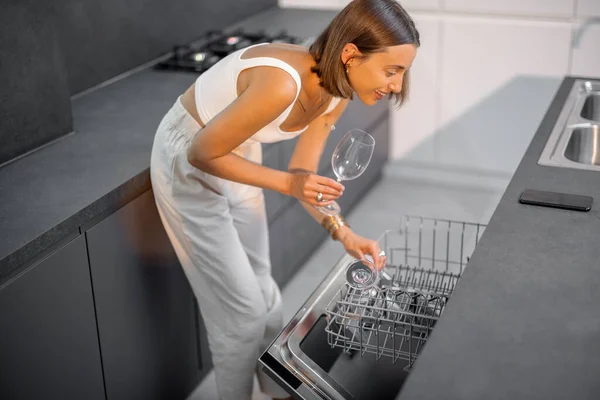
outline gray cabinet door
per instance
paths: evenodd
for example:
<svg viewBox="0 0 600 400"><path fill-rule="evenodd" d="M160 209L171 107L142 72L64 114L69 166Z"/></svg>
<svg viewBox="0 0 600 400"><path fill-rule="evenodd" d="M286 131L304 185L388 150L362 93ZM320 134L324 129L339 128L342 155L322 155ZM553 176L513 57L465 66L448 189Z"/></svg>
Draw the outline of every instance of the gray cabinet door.
<svg viewBox="0 0 600 400"><path fill-rule="evenodd" d="M202 364L202 341L205 337L196 309L193 293L164 230L154 202L153 192L148 191L86 232L94 292L107 396L108 400L129 399L184 399L195 387L208 366Z"/></svg>
<svg viewBox="0 0 600 400"><path fill-rule="evenodd" d="M290 201L289 197L275 191L264 189L265 201L268 221L270 225L275 221ZM263 165L270 168L282 171L287 171L287 165L284 166L283 162L284 150L284 141L271 144L263 145Z"/></svg>
<svg viewBox="0 0 600 400"><path fill-rule="evenodd" d="M0 399L105 399L91 285L84 237L80 236L34 266L26 272L0 289Z"/></svg>
<svg viewBox="0 0 600 400"><path fill-rule="evenodd" d="M272 271L271 272L272 276L281 289L287 282L290 274L290 269L285 256L285 249L288 232L286 232L286 220L285 214L277 218L273 223L269 225L269 236L270 258Z"/></svg>
<svg viewBox="0 0 600 400"><path fill-rule="evenodd" d="M311 217L300 203L297 200L285 215L285 238L284 263L288 271L288 275L286 281L290 279L311 255L317 250L320 245L327 237L327 232Z"/></svg>

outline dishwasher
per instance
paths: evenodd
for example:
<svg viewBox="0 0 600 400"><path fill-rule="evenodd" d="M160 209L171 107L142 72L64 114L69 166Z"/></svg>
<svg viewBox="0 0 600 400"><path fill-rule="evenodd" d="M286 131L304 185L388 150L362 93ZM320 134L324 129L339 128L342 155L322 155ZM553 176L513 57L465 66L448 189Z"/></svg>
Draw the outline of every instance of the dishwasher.
<svg viewBox="0 0 600 400"><path fill-rule="evenodd" d="M349 276L350 268L360 262L346 254L342 257L259 359L262 369L295 399L375 399L380 400L395 399L446 306L485 228L484 224L414 216L403 216L398 229L385 231L378 241L386 256L386 264L370 287L357 287Z"/></svg>

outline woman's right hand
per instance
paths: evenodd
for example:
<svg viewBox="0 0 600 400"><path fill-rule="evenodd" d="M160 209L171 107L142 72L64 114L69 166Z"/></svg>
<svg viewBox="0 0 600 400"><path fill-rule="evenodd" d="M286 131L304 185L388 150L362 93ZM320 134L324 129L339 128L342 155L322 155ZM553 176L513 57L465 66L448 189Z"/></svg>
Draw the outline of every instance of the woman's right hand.
<svg viewBox="0 0 600 400"><path fill-rule="evenodd" d="M325 206L331 203L343 194L344 186L333 179L318 175L308 171L296 171L290 171L290 177L289 181L288 194L302 201L315 206ZM322 202L317 200L318 193L322 193Z"/></svg>

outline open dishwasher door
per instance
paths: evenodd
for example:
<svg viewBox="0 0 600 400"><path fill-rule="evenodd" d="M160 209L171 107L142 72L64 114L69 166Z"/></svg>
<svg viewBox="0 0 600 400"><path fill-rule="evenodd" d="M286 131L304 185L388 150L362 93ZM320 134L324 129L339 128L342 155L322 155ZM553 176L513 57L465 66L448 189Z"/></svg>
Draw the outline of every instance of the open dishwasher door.
<svg viewBox="0 0 600 400"><path fill-rule="evenodd" d="M348 255L343 256L279 335L259 359L265 372L296 399L374 399L383 400L396 398L416 359L441 315L485 227L481 224L408 216L404 216L399 231L385 231L379 242L387 257L386 265L376 286L361 290L351 287L346 281L346 269L356 260Z"/></svg>

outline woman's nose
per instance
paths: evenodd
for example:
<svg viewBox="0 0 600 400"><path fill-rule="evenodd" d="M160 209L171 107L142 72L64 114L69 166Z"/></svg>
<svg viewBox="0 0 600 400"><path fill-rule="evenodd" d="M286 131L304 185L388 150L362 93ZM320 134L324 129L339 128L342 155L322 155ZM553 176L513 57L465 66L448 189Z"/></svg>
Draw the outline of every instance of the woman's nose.
<svg viewBox="0 0 600 400"><path fill-rule="evenodd" d="M395 93L400 93L402 88L402 81L401 79L397 81L395 81L390 83L389 88L389 90Z"/></svg>

